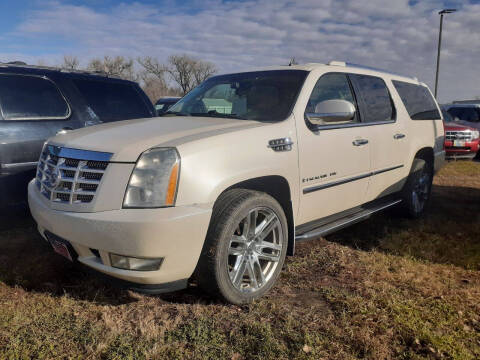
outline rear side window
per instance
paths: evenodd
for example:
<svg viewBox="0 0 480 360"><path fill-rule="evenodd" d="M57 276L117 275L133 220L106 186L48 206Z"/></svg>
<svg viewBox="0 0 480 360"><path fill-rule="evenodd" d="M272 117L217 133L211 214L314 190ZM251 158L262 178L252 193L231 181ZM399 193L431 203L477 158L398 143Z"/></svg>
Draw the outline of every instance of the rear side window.
<svg viewBox="0 0 480 360"><path fill-rule="evenodd" d="M448 109L448 113L455 119L453 120L459 120L471 122L480 122L480 108L468 107L454 107Z"/></svg>
<svg viewBox="0 0 480 360"><path fill-rule="evenodd" d="M393 80L392 82L401 98L409 115L412 120L436 120L441 118L436 103L427 87L410 83Z"/></svg>
<svg viewBox="0 0 480 360"><path fill-rule="evenodd" d="M66 101L54 83L50 80L44 77L27 75L9 74L0 74L0 108L5 120L33 120L64 119L70 117L70 109Z"/></svg>
<svg viewBox="0 0 480 360"><path fill-rule="evenodd" d="M77 79L73 81L76 86L85 99L91 110L104 122L108 122L138 118L152 117L150 111L142 97L133 86L129 84L103 81L91 80Z"/></svg>
<svg viewBox="0 0 480 360"><path fill-rule="evenodd" d="M363 121L368 123L377 122L391 121L395 119L395 110L387 87L383 79L374 76L354 74L349 74L349 76L355 89L358 104Z"/></svg>

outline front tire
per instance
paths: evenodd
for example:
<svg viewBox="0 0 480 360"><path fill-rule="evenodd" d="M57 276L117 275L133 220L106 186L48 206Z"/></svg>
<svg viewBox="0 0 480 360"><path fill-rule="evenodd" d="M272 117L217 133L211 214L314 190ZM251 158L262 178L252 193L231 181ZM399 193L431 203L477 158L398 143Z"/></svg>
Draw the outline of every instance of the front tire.
<svg viewBox="0 0 480 360"><path fill-rule="evenodd" d="M233 304L243 304L248 303L264 295L274 284L281 270L286 256L288 237L287 221L283 209L275 199L264 193L242 189L233 189L222 194L215 204L209 228L197 269L197 277L199 285L202 289Z"/></svg>
<svg viewBox="0 0 480 360"><path fill-rule="evenodd" d="M429 203L431 193L433 178L433 171L432 164L421 158L415 158L413 162L411 170L402 192L404 214L412 218L418 218L423 215Z"/></svg>

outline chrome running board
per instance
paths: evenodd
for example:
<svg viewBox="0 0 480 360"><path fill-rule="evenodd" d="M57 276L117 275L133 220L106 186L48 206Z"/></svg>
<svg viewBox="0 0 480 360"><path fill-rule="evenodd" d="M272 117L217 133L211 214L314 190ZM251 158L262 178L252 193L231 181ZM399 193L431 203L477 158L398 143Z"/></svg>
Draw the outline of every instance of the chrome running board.
<svg viewBox="0 0 480 360"><path fill-rule="evenodd" d="M396 205L402 201L400 198L395 200L391 200L374 205L373 204L364 208L360 207L358 211L339 218L335 220L325 223L320 226L301 234L295 236L295 241L299 242L327 235L351 225L367 219L372 215L378 212Z"/></svg>

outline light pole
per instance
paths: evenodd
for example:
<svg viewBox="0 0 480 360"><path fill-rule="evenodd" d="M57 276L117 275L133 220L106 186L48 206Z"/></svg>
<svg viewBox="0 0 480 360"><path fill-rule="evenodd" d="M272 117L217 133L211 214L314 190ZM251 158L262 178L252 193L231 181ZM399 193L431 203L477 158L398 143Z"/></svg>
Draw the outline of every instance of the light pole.
<svg viewBox="0 0 480 360"><path fill-rule="evenodd" d="M439 12L440 18L439 38L438 42L437 63L436 67L435 88L435 98L437 98L438 82L439 71L440 59L441 44L442 36L443 18L444 14L447 14L452 13L456 11L456 9L444 9Z"/></svg>

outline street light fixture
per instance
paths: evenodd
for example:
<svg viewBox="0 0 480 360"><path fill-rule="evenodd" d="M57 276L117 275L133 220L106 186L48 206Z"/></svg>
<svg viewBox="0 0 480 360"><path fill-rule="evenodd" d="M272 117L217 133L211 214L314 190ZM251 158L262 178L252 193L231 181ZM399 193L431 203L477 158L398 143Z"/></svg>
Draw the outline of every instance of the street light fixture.
<svg viewBox="0 0 480 360"><path fill-rule="evenodd" d="M438 82L439 70L440 60L440 56L441 44L442 36L443 18L444 14L448 14L458 11L455 9L442 9L438 14L440 15L440 19L439 38L438 42L437 63L436 67L435 88L435 98L437 98Z"/></svg>

